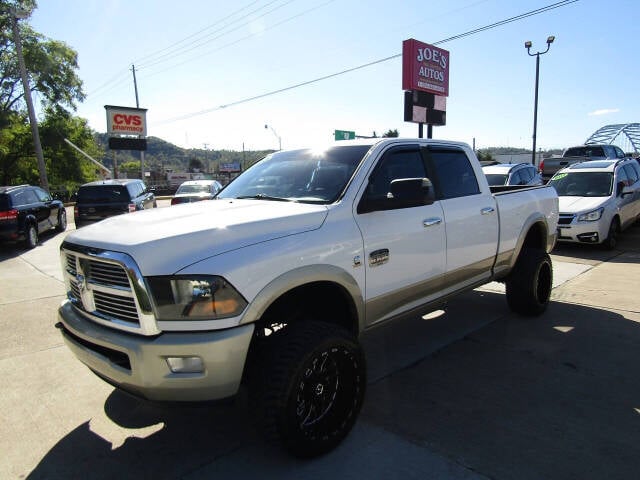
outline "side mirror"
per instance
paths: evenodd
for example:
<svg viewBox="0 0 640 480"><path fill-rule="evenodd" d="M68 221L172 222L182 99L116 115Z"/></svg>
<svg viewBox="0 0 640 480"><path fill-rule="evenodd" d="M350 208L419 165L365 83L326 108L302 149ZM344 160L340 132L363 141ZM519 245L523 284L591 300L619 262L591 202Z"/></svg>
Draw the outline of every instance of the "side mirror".
<svg viewBox="0 0 640 480"><path fill-rule="evenodd" d="M398 207L405 207L403 208L433 204L435 197L433 186L431 182L428 178L407 178L403 179L396 179L391 182L388 198L398 205Z"/></svg>

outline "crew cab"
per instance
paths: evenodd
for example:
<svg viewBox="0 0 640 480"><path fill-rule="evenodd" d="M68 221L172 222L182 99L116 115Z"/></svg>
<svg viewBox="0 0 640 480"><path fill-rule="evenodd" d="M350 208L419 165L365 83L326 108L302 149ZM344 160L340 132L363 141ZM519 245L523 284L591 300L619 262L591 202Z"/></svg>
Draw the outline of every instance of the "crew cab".
<svg viewBox="0 0 640 480"><path fill-rule="evenodd" d="M60 306L58 325L66 344L87 367L120 389L154 401L215 400L235 395L246 384L252 413L262 431L299 457L319 455L338 445L355 424L366 390L366 362L358 337L377 325L440 308L457 294L494 280L505 281L508 307L522 315L540 315L547 307L552 286L552 264L548 253L555 244L558 216L558 198L553 187L502 186L492 193L473 150L463 143L422 139L375 139L336 142L326 148L281 151L268 155L223 189L215 200L109 218L71 233L61 247L61 259L68 299Z"/></svg>

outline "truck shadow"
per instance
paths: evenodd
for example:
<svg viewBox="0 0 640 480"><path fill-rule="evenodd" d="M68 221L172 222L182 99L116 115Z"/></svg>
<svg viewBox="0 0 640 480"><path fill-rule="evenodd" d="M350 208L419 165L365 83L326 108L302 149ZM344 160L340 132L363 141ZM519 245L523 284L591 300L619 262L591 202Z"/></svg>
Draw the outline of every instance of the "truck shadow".
<svg viewBox="0 0 640 480"><path fill-rule="evenodd" d="M243 394L232 404L167 406L145 403L115 391L105 401L104 410L116 429L131 429L131 434L119 446L94 432L87 421L60 439L27 478L189 478L324 478L331 476L354 478L382 475L371 449L384 449L371 430L401 441L382 456L407 459L408 451L430 456L432 451L468 473L468 469L491 478L633 478L640 453L640 400L637 380L640 376L640 317L554 301L544 316L530 320L510 314L500 293L473 291L459 297L440 317L414 318L380 327L365 335L363 341L369 362L369 386L362 414L354 431L336 451L318 459L305 462L293 459L261 440L250 425ZM145 438L136 438L134 430L154 426L154 431ZM411 478L423 478L428 472L417 467ZM395 473L408 472L405 466Z"/></svg>

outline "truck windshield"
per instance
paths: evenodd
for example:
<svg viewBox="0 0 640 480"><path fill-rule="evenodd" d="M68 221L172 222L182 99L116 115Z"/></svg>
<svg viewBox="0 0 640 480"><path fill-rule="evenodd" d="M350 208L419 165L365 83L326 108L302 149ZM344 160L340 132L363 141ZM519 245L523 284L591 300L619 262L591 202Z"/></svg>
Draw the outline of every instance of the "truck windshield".
<svg viewBox="0 0 640 480"><path fill-rule="evenodd" d="M332 147L322 151L310 149L277 152L269 155L242 174L224 189L217 197L222 199L229 198L295 201L313 203L332 203L340 196L358 165L370 148L370 145L346 145Z"/></svg>
<svg viewBox="0 0 640 480"><path fill-rule="evenodd" d="M612 191L613 177L612 173L606 172L577 172L575 173L561 173L555 176L548 182L552 186L556 189L558 196L598 197L605 197L610 196Z"/></svg>

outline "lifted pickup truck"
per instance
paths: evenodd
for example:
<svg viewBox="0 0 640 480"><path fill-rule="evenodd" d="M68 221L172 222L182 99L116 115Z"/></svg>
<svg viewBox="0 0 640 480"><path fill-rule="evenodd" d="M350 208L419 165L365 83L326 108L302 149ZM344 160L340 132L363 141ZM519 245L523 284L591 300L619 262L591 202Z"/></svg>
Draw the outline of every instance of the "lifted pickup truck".
<svg viewBox="0 0 640 480"><path fill-rule="evenodd" d="M60 250L68 299L60 306L58 327L72 352L99 376L124 391L155 401L187 401L220 399L235 395L242 384L247 384L251 410L263 432L295 455L305 457L322 454L336 446L352 429L362 405L366 387L365 358L357 337L363 332L384 322L440 308L455 295L494 280L505 281L508 306L521 315L539 315L547 308L552 286L552 264L548 254L556 240L559 200L552 187L498 187L499 193L492 194L474 152L464 143L418 139L374 139L338 142L324 150L309 149L275 152L246 171L210 202L199 202L112 218L70 233Z"/></svg>
<svg viewBox="0 0 640 480"><path fill-rule="evenodd" d="M573 164L585 161L612 159L621 159L625 157L624 152L617 146L605 144L587 144L579 146L567 148L561 156L553 156L542 161L539 167L539 169L544 179L548 179L553 176L556 172Z"/></svg>

